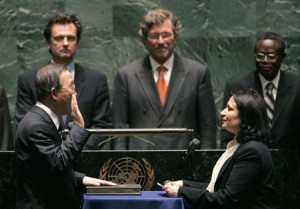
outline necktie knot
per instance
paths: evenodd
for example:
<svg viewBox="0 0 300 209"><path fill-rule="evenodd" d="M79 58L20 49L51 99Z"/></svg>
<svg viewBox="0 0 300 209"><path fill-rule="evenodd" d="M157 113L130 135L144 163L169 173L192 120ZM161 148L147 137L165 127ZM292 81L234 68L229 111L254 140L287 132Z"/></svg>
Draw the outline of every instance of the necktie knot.
<svg viewBox="0 0 300 209"><path fill-rule="evenodd" d="M275 87L275 85L271 82L269 82L266 86L266 93L269 98L274 102L275 99L273 94L273 90Z"/></svg>
<svg viewBox="0 0 300 209"><path fill-rule="evenodd" d="M270 82L266 85L266 89L269 91L272 91L275 87L273 83L271 82Z"/></svg>
<svg viewBox="0 0 300 209"><path fill-rule="evenodd" d="M167 70L164 66L160 66L159 68L158 66L159 76L162 74L164 75L164 72Z"/></svg>

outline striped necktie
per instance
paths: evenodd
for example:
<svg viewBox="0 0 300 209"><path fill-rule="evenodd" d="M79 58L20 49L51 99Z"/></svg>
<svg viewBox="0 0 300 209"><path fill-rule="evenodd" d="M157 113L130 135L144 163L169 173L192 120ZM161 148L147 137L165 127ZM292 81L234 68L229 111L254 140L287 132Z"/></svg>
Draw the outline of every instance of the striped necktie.
<svg viewBox="0 0 300 209"><path fill-rule="evenodd" d="M265 100L267 108L268 121L270 128L271 126L273 117L274 109L275 99L273 93L274 92L272 92L275 87L273 83L271 82L269 82L266 86L266 93Z"/></svg>
<svg viewBox="0 0 300 209"><path fill-rule="evenodd" d="M158 68L159 74L159 76L156 84L157 88L160 98L161 104L164 105L167 92L167 84L164 78L164 73L167 69L163 66L161 66Z"/></svg>

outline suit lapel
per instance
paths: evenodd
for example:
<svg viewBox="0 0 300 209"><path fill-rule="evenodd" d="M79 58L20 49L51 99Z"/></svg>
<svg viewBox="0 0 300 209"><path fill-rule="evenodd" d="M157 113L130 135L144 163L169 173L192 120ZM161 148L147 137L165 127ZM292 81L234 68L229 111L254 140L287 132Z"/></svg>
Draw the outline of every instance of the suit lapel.
<svg viewBox="0 0 300 209"><path fill-rule="evenodd" d="M75 87L77 95L77 99L79 99L81 97L85 79L85 75L84 70L82 66L76 63L75 64L75 74L74 79Z"/></svg>
<svg viewBox="0 0 300 209"><path fill-rule="evenodd" d="M234 157L238 151L240 149L241 145L237 147L237 148L232 155L232 156L229 157L225 162L221 168L218 174L218 176L216 180L217 183L218 180L222 175L230 163L234 158Z"/></svg>
<svg viewBox="0 0 300 209"><path fill-rule="evenodd" d="M140 84L141 88L145 94L145 97L148 101L151 107L154 111L159 117L159 121L157 126L159 127L174 106L174 104L179 95L180 90L188 73L184 69L184 65L180 57L175 54L173 68L169 84L168 89L165 105L163 106L161 105L157 89L156 90L156 85L154 80L151 66L150 61L148 55L142 62L142 68L136 72L136 77Z"/></svg>
<svg viewBox="0 0 300 209"><path fill-rule="evenodd" d="M287 80L285 72L281 71L280 80L279 82L277 94L275 103L273 119L272 124L273 127L275 123L276 123L282 110L284 109L285 105L285 103L287 103L289 99L292 94L289 90L292 86L292 83Z"/></svg>
<svg viewBox="0 0 300 209"><path fill-rule="evenodd" d="M140 86L143 91L145 95L146 100L147 100L151 107L157 115L160 115L162 107L156 87L154 79L150 62L149 57L148 55L146 58L142 60L142 68L137 71L135 75L136 75L137 79L139 82Z"/></svg>
<svg viewBox="0 0 300 209"><path fill-rule="evenodd" d="M165 104L163 108L162 113L160 116L158 125L159 127L167 117L168 115L171 111L174 106L176 100L180 94L179 93L185 80L188 73L185 69L181 58L175 54L174 57L174 62L171 76L168 88L166 100Z"/></svg>

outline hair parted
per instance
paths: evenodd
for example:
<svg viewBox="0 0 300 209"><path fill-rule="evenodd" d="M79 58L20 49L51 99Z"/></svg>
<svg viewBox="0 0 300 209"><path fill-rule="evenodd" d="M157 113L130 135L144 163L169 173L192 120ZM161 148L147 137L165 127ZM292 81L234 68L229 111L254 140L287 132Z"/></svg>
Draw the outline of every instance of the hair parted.
<svg viewBox="0 0 300 209"><path fill-rule="evenodd" d="M173 26L173 30L175 37L178 37L182 26L177 16L170 11L165 9L157 8L156 8L148 11L140 23L139 34L142 38L142 39L146 39L148 34L149 29L154 25L160 24L164 22L165 20L170 19L172 23Z"/></svg>
<svg viewBox="0 0 300 209"><path fill-rule="evenodd" d="M55 24L64 24L62 25L69 24L74 24L77 30L77 41L79 42L81 38L82 30L82 26L79 20L75 15L72 15L62 12L54 15L48 22L44 30L44 37L47 42L51 42L50 41L52 26Z"/></svg>

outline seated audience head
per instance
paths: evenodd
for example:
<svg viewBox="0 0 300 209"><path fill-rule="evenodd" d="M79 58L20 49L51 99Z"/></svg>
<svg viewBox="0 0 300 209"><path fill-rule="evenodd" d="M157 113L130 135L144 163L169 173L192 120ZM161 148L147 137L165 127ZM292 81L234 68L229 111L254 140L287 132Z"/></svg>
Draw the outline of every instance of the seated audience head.
<svg viewBox="0 0 300 209"><path fill-rule="evenodd" d="M268 139L269 133L267 114L264 100L257 92L251 89L241 90L232 92L232 95L227 104L224 110L221 111L222 128L234 134L236 138L237 142L242 143L251 140L260 140L264 141Z"/></svg>

